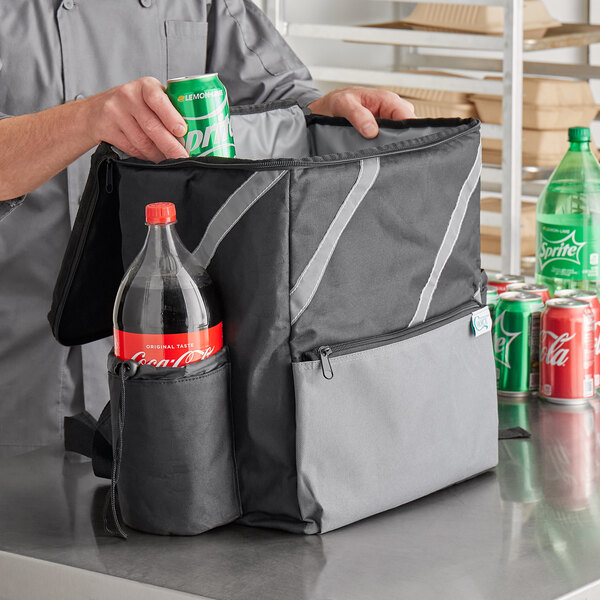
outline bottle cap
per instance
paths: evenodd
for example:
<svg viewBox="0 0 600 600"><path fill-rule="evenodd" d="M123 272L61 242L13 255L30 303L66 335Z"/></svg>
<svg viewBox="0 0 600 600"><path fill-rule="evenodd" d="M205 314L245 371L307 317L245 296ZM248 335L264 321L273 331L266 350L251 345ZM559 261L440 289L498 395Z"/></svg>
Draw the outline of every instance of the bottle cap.
<svg viewBox="0 0 600 600"><path fill-rule="evenodd" d="M569 130L569 142L588 142L591 140L590 127L570 127Z"/></svg>
<svg viewBox="0 0 600 600"><path fill-rule="evenodd" d="M163 224L174 223L176 220L176 213L175 204L168 202L160 202L146 205L145 213L146 219L146 224L150 225L153 224Z"/></svg>

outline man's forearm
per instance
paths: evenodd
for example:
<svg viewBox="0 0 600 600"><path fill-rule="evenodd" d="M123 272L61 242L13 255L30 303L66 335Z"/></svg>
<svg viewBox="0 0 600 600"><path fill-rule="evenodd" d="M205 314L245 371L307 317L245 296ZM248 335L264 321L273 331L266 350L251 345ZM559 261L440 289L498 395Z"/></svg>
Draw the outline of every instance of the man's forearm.
<svg viewBox="0 0 600 600"><path fill-rule="evenodd" d="M18 197L36 188L68 166L72 162L95 145L95 141L86 129L88 106L86 100L72 102L45 110L41 112L0 120L0 201Z"/></svg>
<svg viewBox="0 0 600 600"><path fill-rule="evenodd" d="M70 102L38 113L0 119L0 201L16 198L36 188L62 170L87 151L103 141L113 144L131 156L156 162L169 158L183 158L189 155L177 138L184 135L187 127L186 122L169 101L160 82L152 77L144 77L115 87L82 100Z"/></svg>

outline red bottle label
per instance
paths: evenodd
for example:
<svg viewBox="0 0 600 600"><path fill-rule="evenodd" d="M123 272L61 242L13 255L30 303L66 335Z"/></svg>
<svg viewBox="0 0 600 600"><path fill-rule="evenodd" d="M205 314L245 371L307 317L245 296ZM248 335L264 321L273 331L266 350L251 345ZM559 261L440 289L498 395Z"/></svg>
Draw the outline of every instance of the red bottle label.
<svg viewBox="0 0 600 600"><path fill-rule="evenodd" d="M145 334L125 332L114 328L114 352L116 357L125 360L131 359L141 364L147 364L159 367L183 367L188 364L205 359L219 351L223 346L222 322L212 327L194 332L174 334Z"/></svg>

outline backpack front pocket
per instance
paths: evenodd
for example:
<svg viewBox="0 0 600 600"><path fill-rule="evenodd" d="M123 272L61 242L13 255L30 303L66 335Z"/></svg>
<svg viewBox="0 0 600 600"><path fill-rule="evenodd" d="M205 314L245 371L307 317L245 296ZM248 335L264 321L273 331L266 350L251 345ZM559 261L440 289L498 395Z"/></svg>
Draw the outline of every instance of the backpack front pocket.
<svg viewBox="0 0 600 600"><path fill-rule="evenodd" d="M118 497L124 522L131 527L151 533L187 535L197 534L230 522L239 517L240 507L234 458L229 393L229 369L228 352L225 348L210 358L179 368L160 368L117 359L112 353L109 358L109 378L113 432L113 447L116 452L118 469ZM130 367L126 378L120 376L124 365Z"/></svg>
<svg viewBox="0 0 600 600"><path fill-rule="evenodd" d="M474 335L474 323L479 307L472 304L415 327L373 338L334 346L321 346L305 360L293 364L296 399L298 494L303 518L312 523L311 532L325 532L405 503L491 468L497 463L497 419L491 334Z"/></svg>

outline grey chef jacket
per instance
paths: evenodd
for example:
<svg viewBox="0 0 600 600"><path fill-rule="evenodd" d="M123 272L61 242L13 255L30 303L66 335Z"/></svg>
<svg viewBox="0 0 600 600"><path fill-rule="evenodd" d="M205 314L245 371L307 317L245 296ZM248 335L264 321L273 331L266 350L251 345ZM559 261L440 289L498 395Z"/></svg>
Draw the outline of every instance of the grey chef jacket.
<svg viewBox="0 0 600 600"><path fill-rule="evenodd" d="M310 74L252 0L115 0L0 0L0 118L39 111L72 100L80 99L142 76L153 76L165 84L168 78L217 71L228 91L231 104L250 104L291 97L306 105L321 95L311 85ZM60 440L63 418L85 408L97 416L107 399L106 360L110 339L70 349L61 346L53 339L46 316L50 306L52 290L89 168L89 152L24 199L0 203L0 458Z"/></svg>

